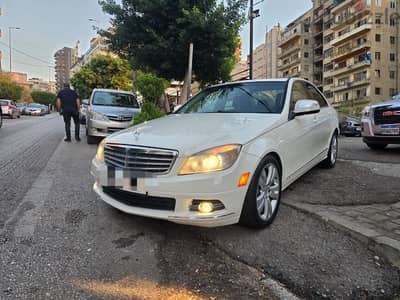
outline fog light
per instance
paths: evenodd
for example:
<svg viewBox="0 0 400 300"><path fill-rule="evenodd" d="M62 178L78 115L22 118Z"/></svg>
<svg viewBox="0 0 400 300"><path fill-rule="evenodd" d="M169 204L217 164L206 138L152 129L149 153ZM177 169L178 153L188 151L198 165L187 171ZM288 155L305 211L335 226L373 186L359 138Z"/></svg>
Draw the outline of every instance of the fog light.
<svg viewBox="0 0 400 300"><path fill-rule="evenodd" d="M214 205L210 202L206 202L205 201L201 202L198 206L198 211L201 213L210 213L214 211Z"/></svg>

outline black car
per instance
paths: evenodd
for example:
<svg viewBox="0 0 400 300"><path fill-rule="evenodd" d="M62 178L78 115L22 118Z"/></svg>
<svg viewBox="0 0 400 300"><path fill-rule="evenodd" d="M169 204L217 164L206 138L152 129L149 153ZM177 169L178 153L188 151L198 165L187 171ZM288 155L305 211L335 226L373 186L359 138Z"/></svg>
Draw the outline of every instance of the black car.
<svg viewBox="0 0 400 300"><path fill-rule="evenodd" d="M342 134L347 137L354 136L352 137L356 136L361 137L361 125L359 121L357 120L346 118L348 119L343 120L340 125L341 134Z"/></svg>

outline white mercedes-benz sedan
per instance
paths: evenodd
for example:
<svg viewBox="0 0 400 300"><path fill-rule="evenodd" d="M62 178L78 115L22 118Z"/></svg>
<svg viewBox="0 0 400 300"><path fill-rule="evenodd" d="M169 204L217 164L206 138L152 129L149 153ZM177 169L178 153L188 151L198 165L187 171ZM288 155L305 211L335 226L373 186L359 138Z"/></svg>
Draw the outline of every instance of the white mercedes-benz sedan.
<svg viewBox="0 0 400 300"><path fill-rule="evenodd" d="M102 141L92 162L91 174L95 177L94 191L108 204L126 213L167 220L183 224L210 227L240 223L247 226L262 228L272 223L278 211L282 191L302 175L318 164L327 168L333 168L337 160L338 136L338 120L337 113L313 84L302 79L292 78L268 80L236 82L209 87L194 97L176 112L168 116L141 124L111 135Z"/></svg>

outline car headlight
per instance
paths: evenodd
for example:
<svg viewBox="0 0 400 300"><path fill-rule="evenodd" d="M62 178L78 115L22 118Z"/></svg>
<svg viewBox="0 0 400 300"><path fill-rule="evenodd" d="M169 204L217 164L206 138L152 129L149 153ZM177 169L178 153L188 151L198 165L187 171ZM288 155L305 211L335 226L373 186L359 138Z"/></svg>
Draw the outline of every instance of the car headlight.
<svg viewBox="0 0 400 300"><path fill-rule="evenodd" d="M370 113L370 107L368 106L364 108L362 112L362 116L367 117L369 117Z"/></svg>
<svg viewBox="0 0 400 300"><path fill-rule="evenodd" d="M105 140L103 140L99 145L97 149L96 158L98 160L104 162L104 150Z"/></svg>
<svg viewBox="0 0 400 300"><path fill-rule="evenodd" d="M104 115L103 114L96 112L92 112L92 119L97 120L102 120L106 121L109 119Z"/></svg>
<svg viewBox="0 0 400 300"><path fill-rule="evenodd" d="M183 164L177 175L186 175L202 173L206 173L220 171L230 168L234 164L238 157L241 149L241 145L236 144L227 145L221 146L203 151L192 156L187 158Z"/></svg>

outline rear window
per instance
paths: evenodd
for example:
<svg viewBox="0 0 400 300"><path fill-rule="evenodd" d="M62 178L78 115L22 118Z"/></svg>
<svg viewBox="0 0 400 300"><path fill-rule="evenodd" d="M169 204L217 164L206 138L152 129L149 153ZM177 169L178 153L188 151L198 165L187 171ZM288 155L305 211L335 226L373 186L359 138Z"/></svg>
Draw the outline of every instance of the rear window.
<svg viewBox="0 0 400 300"><path fill-rule="evenodd" d="M109 106L124 107L139 108L139 105L136 99L136 97L130 94L114 92L101 91L97 91L94 95L92 103L94 105Z"/></svg>
<svg viewBox="0 0 400 300"><path fill-rule="evenodd" d="M4 100L0 100L0 105L3 106L8 106L9 102Z"/></svg>

